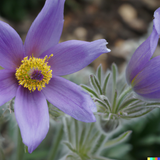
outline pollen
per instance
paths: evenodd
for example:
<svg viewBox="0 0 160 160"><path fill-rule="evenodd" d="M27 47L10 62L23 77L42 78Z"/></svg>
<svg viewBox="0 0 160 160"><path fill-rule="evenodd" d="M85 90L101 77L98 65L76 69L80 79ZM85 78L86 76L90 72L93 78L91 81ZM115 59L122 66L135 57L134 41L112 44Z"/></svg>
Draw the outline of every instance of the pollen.
<svg viewBox="0 0 160 160"><path fill-rule="evenodd" d="M48 57L49 56L45 56L42 60L41 58L36 58L32 56L33 57L28 58L28 56L24 58L21 62L22 64L16 70L16 71L15 75L18 81L19 85L21 85L26 88L33 92L36 90L41 91L49 82L52 77L52 70L51 70L49 65L48 64L48 60L54 55L52 54Z"/></svg>

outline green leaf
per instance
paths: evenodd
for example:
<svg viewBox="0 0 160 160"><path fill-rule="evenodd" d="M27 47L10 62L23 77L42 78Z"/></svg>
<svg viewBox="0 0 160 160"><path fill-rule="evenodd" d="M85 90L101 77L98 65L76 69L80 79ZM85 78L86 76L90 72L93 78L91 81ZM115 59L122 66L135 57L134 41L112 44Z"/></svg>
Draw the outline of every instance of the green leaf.
<svg viewBox="0 0 160 160"><path fill-rule="evenodd" d="M141 114L144 110L144 112L149 108L144 107L146 106L143 106L135 108L131 109L133 108L129 109L128 108L127 114L129 115L134 114L138 114L136 113L141 112Z"/></svg>
<svg viewBox="0 0 160 160"><path fill-rule="evenodd" d="M111 110L111 106L110 102L106 96L102 95L100 97L105 103L108 107L109 109L110 112Z"/></svg>
<svg viewBox="0 0 160 160"><path fill-rule="evenodd" d="M117 75L117 67L115 63L113 63L111 67L112 67L113 78L113 82L116 87L116 81L117 77L116 79Z"/></svg>
<svg viewBox="0 0 160 160"><path fill-rule="evenodd" d="M86 134L84 133L86 133L86 129L85 124L83 124L82 129L80 136L79 147L80 145L80 151L83 147L82 146L84 142Z"/></svg>
<svg viewBox="0 0 160 160"><path fill-rule="evenodd" d="M128 131L122 134L117 138L107 141L104 145L104 147L110 147L114 145L118 145L117 144L122 142L127 139L132 132L133 131Z"/></svg>
<svg viewBox="0 0 160 160"><path fill-rule="evenodd" d="M115 92L116 88L117 74L117 67L115 63L113 63L111 67L112 69L112 73L113 83L112 81L113 85L112 83L113 87L112 94L112 99L114 99Z"/></svg>
<svg viewBox="0 0 160 160"><path fill-rule="evenodd" d="M90 81L90 83L93 89L98 93L99 91L97 86L93 75L90 75L89 79Z"/></svg>
<svg viewBox="0 0 160 160"><path fill-rule="evenodd" d="M148 110L147 108L145 112L138 112L134 115L119 115L121 118L126 119L135 118L140 117L148 113L154 109L156 108L148 108Z"/></svg>
<svg viewBox="0 0 160 160"><path fill-rule="evenodd" d="M102 89L103 94L106 95L106 89L110 75L110 73L108 73L105 78L104 81Z"/></svg>
<svg viewBox="0 0 160 160"><path fill-rule="evenodd" d="M102 65L100 64L97 69L96 74L96 75L98 78L98 80L101 87L102 77Z"/></svg>
<svg viewBox="0 0 160 160"><path fill-rule="evenodd" d="M64 112L61 111L57 108L52 105L48 105L49 110L49 114L52 119L57 120L57 118L61 117L59 116L64 116Z"/></svg>
<svg viewBox="0 0 160 160"><path fill-rule="evenodd" d="M160 108L160 102L150 102L152 103L148 103L144 106L149 107L153 107Z"/></svg>
<svg viewBox="0 0 160 160"><path fill-rule="evenodd" d="M66 160L82 160L78 155L74 154L72 154L68 155L65 159Z"/></svg>
<svg viewBox="0 0 160 160"><path fill-rule="evenodd" d="M116 112L117 100L117 91L115 91L114 96L112 108L112 113L115 113Z"/></svg>
<svg viewBox="0 0 160 160"><path fill-rule="evenodd" d="M84 142L82 146L82 148L85 148L86 144L89 145L91 145L87 142L89 142L89 139L90 137L95 124L93 123L89 124L87 125L89 125L89 129L87 129L88 132L85 137Z"/></svg>
<svg viewBox="0 0 160 160"><path fill-rule="evenodd" d="M74 130L75 136L76 149L78 152L79 148L79 131L78 122L75 118L74 120L74 123L75 127L74 125L75 132Z"/></svg>
<svg viewBox="0 0 160 160"><path fill-rule="evenodd" d="M98 81L96 77L94 75L93 77L95 82L98 89L99 94L102 95L102 91L101 86Z"/></svg>
<svg viewBox="0 0 160 160"><path fill-rule="evenodd" d="M152 107L148 107L150 106L146 107L146 104L142 103L139 103L135 105L136 104L134 104L129 107L124 109L123 111L127 113L128 115L131 114L136 113L141 111L145 111L144 112L150 109L153 110L155 107L156 106Z"/></svg>
<svg viewBox="0 0 160 160"><path fill-rule="evenodd" d="M115 147L108 148L106 149L104 154L103 155L107 157L107 156L110 157L114 157L114 159L119 160L125 160L123 159L119 159L126 156L128 152L132 150L133 148L130 144L122 143L118 145L113 146ZM132 160L130 158L126 160Z"/></svg>
<svg viewBox="0 0 160 160"><path fill-rule="evenodd" d="M91 160L89 156L85 155L78 155L74 153L70 154L66 157L66 159L64 160Z"/></svg>
<svg viewBox="0 0 160 160"><path fill-rule="evenodd" d="M56 134L56 135L53 140L52 145L50 149L50 151L48 155L48 160L54 160L58 152L57 152L61 141L63 136L63 132L64 134L63 129L63 125L61 124Z"/></svg>
<svg viewBox="0 0 160 160"><path fill-rule="evenodd" d="M102 92L101 87L97 79L94 75L90 75L90 83L92 87L95 91L101 95L102 95Z"/></svg>
<svg viewBox="0 0 160 160"><path fill-rule="evenodd" d="M92 159L95 160L113 160L115 159L110 159L105 157L95 156L93 156Z"/></svg>
<svg viewBox="0 0 160 160"><path fill-rule="evenodd" d="M63 142L72 152L77 153L77 152L73 147L71 143L67 142Z"/></svg>
<svg viewBox="0 0 160 160"><path fill-rule="evenodd" d="M107 109L107 113L108 111L109 113L110 109L107 104L102 101L102 100L95 98L94 100L97 102L106 109Z"/></svg>
<svg viewBox="0 0 160 160"><path fill-rule="evenodd" d="M126 101L120 105L119 110L120 111L124 109L130 105L134 102L138 101L138 99L133 98L131 99L130 99Z"/></svg>
<svg viewBox="0 0 160 160"><path fill-rule="evenodd" d="M117 112L119 107L123 101L128 95L132 90L132 87L129 87L121 93L119 97L116 109L116 113Z"/></svg>
<svg viewBox="0 0 160 160"><path fill-rule="evenodd" d="M63 121L64 127L66 132L67 138L70 143L72 143L72 139L71 126L71 119L66 117L63 119Z"/></svg>
<svg viewBox="0 0 160 160"><path fill-rule="evenodd" d="M80 86L84 89L90 94L91 94L97 98L99 98L98 94L89 87L85 85L81 84Z"/></svg>
<svg viewBox="0 0 160 160"><path fill-rule="evenodd" d="M93 145L93 144L96 140L97 139L100 132L98 131L96 131L91 137L90 135L90 140L87 142L91 145Z"/></svg>
<svg viewBox="0 0 160 160"><path fill-rule="evenodd" d="M104 134L100 135L96 143L97 144L93 146L94 148L92 150L92 154L95 154L100 150L101 146L103 143L106 137L106 135L102 135Z"/></svg>
<svg viewBox="0 0 160 160"><path fill-rule="evenodd" d="M120 91L119 92L120 94L126 89L127 85L128 84L124 84Z"/></svg>

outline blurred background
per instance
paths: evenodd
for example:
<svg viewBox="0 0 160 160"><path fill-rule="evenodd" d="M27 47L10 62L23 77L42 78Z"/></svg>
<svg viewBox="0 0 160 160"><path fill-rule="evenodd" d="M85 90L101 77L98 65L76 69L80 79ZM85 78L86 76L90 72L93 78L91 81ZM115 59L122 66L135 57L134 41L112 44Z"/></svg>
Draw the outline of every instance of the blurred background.
<svg viewBox="0 0 160 160"><path fill-rule="evenodd" d="M88 69L83 69L80 74L89 75L90 71L93 73L101 62L104 70L108 70L113 62L117 64L120 73L124 72L128 61L135 50L146 38L150 34L152 27L153 13L160 5L160 0L66 0L64 15L64 27L60 42L73 39L91 41L103 38L107 40L109 44L107 46L111 49L111 53L105 54L102 55L93 62ZM147 157L160 157L160 111L157 110L144 117L133 121L125 122L122 128L117 131L113 136L128 130L134 130L128 141L115 147L110 148L103 154L109 157L113 157L122 160L146 160ZM0 20L7 22L18 32L23 40L24 41L28 30L33 21L44 5L45 0L0 0ZM4 139L2 143L5 154L9 155L13 152L15 148L9 136L13 131L13 127L8 120L1 121L0 132ZM88 81L86 77L84 82L78 82L77 75L68 77L76 83L87 83ZM54 131L54 127L51 127L48 137L52 135ZM160 49L158 46L154 55L160 54ZM34 152L31 157L26 160L32 160L34 156Z"/></svg>

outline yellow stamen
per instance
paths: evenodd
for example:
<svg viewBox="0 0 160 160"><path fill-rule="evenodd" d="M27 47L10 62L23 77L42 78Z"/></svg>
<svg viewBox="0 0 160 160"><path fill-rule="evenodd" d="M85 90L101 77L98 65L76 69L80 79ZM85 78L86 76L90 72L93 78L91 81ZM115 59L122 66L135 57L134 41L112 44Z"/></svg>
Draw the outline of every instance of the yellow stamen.
<svg viewBox="0 0 160 160"><path fill-rule="evenodd" d="M26 57L21 61L22 63L19 68L16 69L16 71L15 75L19 83L19 85L21 85L26 88L33 92L37 89L39 91L41 91L45 86L46 83L47 85L52 77L52 69L51 71L50 66L46 65L49 63L47 61L54 55L52 54L48 57L49 56L45 56L42 60L41 58L37 58L33 57L33 56L28 59L28 56ZM32 77L34 72L36 74L34 78ZM38 77L39 75L41 76L40 78Z"/></svg>

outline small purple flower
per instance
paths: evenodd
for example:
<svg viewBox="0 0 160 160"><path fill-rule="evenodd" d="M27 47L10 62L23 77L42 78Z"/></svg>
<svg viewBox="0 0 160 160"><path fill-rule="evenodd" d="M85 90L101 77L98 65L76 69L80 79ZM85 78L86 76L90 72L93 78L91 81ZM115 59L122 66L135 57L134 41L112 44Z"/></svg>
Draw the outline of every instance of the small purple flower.
<svg viewBox="0 0 160 160"><path fill-rule="evenodd" d="M135 52L132 57L127 67L126 74L127 80L129 84L133 87L133 89L138 95L147 100L160 100L160 56L157 56L153 58L152 57L155 50L156 49L160 34L160 8L159 8L154 12L153 29L153 30L151 34L147 39L147 40L143 42Z"/></svg>
<svg viewBox="0 0 160 160"><path fill-rule="evenodd" d="M28 32L24 45L23 44L21 39L15 30L10 26L0 20L0 64L4 69L0 71L0 106L15 97L15 104L14 108L15 112L15 116L21 132L23 143L28 146L29 153L31 153L41 142L45 137L49 128L49 116L47 103L46 99L55 106L67 114L78 120L86 122L95 122L96 120L93 112L96 111L96 107L89 95L81 90L79 86L59 76L61 76L73 73L85 67L102 54L110 51L106 46L107 42L103 39L89 42L74 40L58 43L62 32L63 24L63 12L65 0L47 0L43 8L31 26Z"/></svg>

